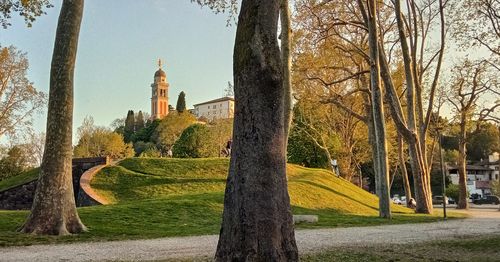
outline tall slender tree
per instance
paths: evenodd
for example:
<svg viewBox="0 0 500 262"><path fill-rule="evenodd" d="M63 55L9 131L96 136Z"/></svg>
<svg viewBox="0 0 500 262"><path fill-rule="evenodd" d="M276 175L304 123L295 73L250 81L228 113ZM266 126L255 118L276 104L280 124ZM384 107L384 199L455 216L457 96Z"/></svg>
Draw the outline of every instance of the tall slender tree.
<svg viewBox="0 0 500 262"><path fill-rule="evenodd" d="M279 49L277 35L280 0L243 0L239 17L234 51L233 66L235 89L235 111L233 141L229 174L225 194L222 227L215 257L216 261L298 261L298 253L296 245L289 197L287 189L284 126L284 99L282 62Z"/></svg>
<svg viewBox="0 0 500 262"><path fill-rule="evenodd" d="M130 142L135 131L135 115L133 110L129 110L127 114L127 116L125 120L124 133L124 138L125 142Z"/></svg>
<svg viewBox="0 0 500 262"><path fill-rule="evenodd" d="M179 113L183 113L186 109L185 93L182 90L179 94L178 99L176 105L176 111Z"/></svg>
<svg viewBox="0 0 500 262"><path fill-rule="evenodd" d="M500 87L497 75L490 72L492 67L487 61L475 62L465 60L455 68L453 79L448 91L448 100L458 119L460 130L458 137L458 148L459 154L458 161L459 183L459 197L457 205L457 209L468 209L466 161L467 157L466 147L468 140L467 133L470 133L470 122L475 121L479 126L481 121L492 120L499 121L492 114L500 105L499 101L495 101L499 97ZM489 108L481 107L481 103L489 102L493 105ZM486 95L491 99L485 99Z"/></svg>
<svg viewBox="0 0 500 262"><path fill-rule="evenodd" d="M144 115L143 115L142 111L139 111L136 117L135 124L135 131L137 132L145 127Z"/></svg>
<svg viewBox="0 0 500 262"><path fill-rule="evenodd" d="M73 80L79 34L85 0L64 0L62 5L57 27L55 43L52 60L50 78L49 103L46 134L46 142L41 169L33 204L30 214L22 228L22 232L36 234L63 235L85 231L86 227L81 223L76 208L72 182L72 133L73 111Z"/></svg>
<svg viewBox="0 0 500 262"><path fill-rule="evenodd" d="M382 52L379 48L379 35L377 21L378 12L377 1L373 0L367 0L367 12L362 14L367 18L369 34L370 75L372 96L371 96L373 129L375 141L375 156L374 160L376 173L376 190L379 197L379 217L389 218L391 217L389 184L388 165L385 121L381 85L379 53ZM360 2L360 6L364 9Z"/></svg>

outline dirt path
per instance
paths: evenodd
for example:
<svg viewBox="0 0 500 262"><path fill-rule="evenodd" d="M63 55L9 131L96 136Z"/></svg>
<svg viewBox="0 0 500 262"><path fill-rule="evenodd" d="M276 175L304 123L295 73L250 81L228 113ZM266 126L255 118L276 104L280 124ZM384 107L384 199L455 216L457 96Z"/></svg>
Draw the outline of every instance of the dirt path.
<svg viewBox="0 0 500 262"><path fill-rule="evenodd" d="M302 253L318 251L324 249L346 246L359 245L367 246L379 244L408 243L415 243L434 240L459 238L466 236L489 234L500 234L500 213L497 209L483 207L479 209L473 209L472 218L431 223L377 226L371 227L361 227L330 229L296 230L296 238L299 249ZM217 243L217 235L203 236L124 241L83 243L54 245L40 245L24 247L18 247L0 248L0 261L123 261L164 260L185 258L209 258L213 256Z"/></svg>

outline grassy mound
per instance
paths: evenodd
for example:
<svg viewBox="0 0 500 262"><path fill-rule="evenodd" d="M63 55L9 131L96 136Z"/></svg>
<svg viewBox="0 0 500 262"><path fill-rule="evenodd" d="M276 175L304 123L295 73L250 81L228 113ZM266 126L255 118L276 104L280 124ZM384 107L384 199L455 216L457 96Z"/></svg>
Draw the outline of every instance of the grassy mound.
<svg viewBox="0 0 500 262"><path fill-rule="evenodd" d="M217 204L221 204L229 165L228 159L159 159L131 158L123 161L117 166L107 167L97 174L91 185L97 192L113 203L122 203L146 199L192 199L203 200L206 195L219 195L219 199L215 198ZM370 216L378 214L378 198L343 179L333 176L331 172L321 169L312 169L294 165L288 165L287 171L288 175L289 190L292 206L298 211L309 213L322 211ZM393 206L393 212L404 214L414 213L412 210L399 206Z"/></svg>
<svg viewBox="0 0 500 262"><path fill-rule="evenodd" d="M116 166L106 167L97 174L91 184L95 191L115 204L104 206L83 207L78 209L81 219L91 231L75 236L54 237L25 235L16 232L27 216L28 211L0 211L0 246L84 241L134 239L211 234L217 234L220 228L224 191L229 161L225 159L162 159L133 158L122 161ZM440 219L438 215L416 215L412 210L399 206L393 206L394 218L390 220L378 218L378 201L375 196L342 179L334 177L331 172L319 169L311 169L289 164L288 169L288 180L293 214L314 214L319 216L319 222L315 224L299 224L297 228L311 228L363 226L401 223L430 222Z"/></svg>
<svg viewBox="0 0 500 262"><path fill-rule="evenodd" d="M171 214L176 214L171 217L180 217L179 221L192 221L200 217L219 225L223 206L223 197L229 163L228 159L215 158L211 159L173 159L131 158L123 161L117 166L104 168L94 179L91 184L95 191L119 206L124 204L133 205L138 202L149 201L163 205L162 208L172 206ZM298 225L305 228L371 225L389 223L403 223L436 220L437 216L416 215L413 210L397 205L391 206L395 218L391 221L378 218L378 198L343 179L333 176L331 172L321 169L313 169L289 164L287 168L289 191L293 214L313 214L319 216L319 223ZM193 205L182 207L187 201Z"/></svg>
<svg viewBox="0 0 500 262"><path fill-rule="evenodd" d="M13 188L18 186L35 180L39 178L38 177L40 170L39 168L35 168L30 170L16 176L11 177L0 181L0 192Z"/></svg>

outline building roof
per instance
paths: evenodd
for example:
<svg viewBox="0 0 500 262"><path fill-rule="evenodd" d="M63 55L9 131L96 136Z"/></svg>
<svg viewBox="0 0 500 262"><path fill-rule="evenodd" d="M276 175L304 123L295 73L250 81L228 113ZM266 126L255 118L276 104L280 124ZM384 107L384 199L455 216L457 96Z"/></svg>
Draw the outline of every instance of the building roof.
<svg viewBox="0 0 500 262"><path fill-rule="evenodd" d="M492 161L494 162L489 162L488 158L487 160L484 160L480 162L476 163L476 165L496 165L500 164L500 160Z"/></svg>
<svg viewBox="0 0 500 262"><path fill-rule="evenodd" d="M195 107L201 105L215 103L226 101L234 101L234 98L232 97L227 96L225 97L224 97L212 100L205 102L199 103L194 105Z"/></svg>
<svg viewBox="0 0 500 262"><path fill-rule="evenodd" d="M160 76L162 77L166 77L166 73L160 68L161 69L158 69L155 73L154 77L160 77Z"/></svg>
<svg viewBox="0 0 500 262"><path fill-rule="evenodd" d="M492 169L488 167L481 166L475 165L466 165L466 170L470 170L487 171L492 171ZM448 170L451 170L458 169L458 166L450 166L449 165Z"/></svg>

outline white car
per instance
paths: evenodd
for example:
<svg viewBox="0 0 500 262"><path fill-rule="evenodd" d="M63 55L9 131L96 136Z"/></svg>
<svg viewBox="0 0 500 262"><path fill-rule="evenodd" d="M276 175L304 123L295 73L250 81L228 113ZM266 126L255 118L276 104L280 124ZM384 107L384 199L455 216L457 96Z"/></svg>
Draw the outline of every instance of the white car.
<svg viewBox="0 0 500 262"><path fill-rule="evenodd" d="M406 206L407 204L406 196L402 196L400 200L401 204L401 205Z"/></svg>
<svg viewBox="0 0 500 262"><path fill-rule="evenodd" d="M396 197L395 196L392 200L394 204L401 205L402 205L402 203L401 199L400 199Z"/></svg>

